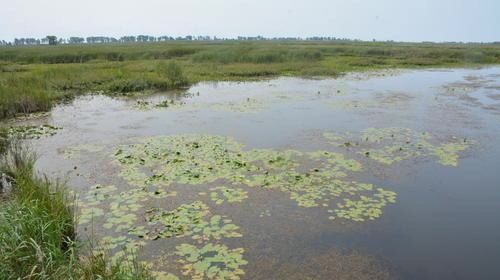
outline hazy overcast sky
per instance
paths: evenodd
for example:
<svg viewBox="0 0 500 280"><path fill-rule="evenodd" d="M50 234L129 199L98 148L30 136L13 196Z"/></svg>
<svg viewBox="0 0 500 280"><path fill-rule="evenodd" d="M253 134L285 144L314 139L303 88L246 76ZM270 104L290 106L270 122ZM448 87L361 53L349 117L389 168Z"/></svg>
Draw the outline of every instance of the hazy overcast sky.
<svg viewBox="0 0 500 280"><path fill-rule="evenodd" d="M61 37L98 35L114 36L146 34L153 35L214 35L222 37L249 36L263 35L267 37L278 36L326 36L386 40L391 39L401 41L500 41L500 0L289 0L142 0L138 1L130 0L0 0L0 39L11 40L15 37L43 37L50 33Z"/></svg>

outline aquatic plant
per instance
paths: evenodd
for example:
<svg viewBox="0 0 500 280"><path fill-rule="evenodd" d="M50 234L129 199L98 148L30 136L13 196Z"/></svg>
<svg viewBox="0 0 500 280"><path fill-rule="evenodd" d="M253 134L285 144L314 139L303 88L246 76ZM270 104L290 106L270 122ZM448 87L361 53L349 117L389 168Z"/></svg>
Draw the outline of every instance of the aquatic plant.
<svg viewBox="0 0 500 280"><path fill-rule="evenodd" d="M461 140L455 137L443 143L435 139L436 137L427 132L417 132L407 128L368 128L362 132L359 136L354 136L350 134L339 135L329 132L323 134L328 142L337 146L346 148L348 150L380 163L390 165L405 160L416 158L422 158L437 157L440 164L448 166L458 166L459 153L469 148L474 142L470 140Z"/></svg>
<svg viewBox="0 0 500 280"><path fill-rule="evenodd" d="M43 137L56 135L58 130L63 128L53 126L46 124L43 125L35 126L31 125L21 126L12 126L8 129L8 133L9 137L17 138L22 139L39 139Z"/></svg>
<svg viewBox="0 0 500 280"><path fill-rule="evenodd" d="M465 150L469 148L471 144L471 141L468 142L466 140L453 143L449 143L443 144L437 147L433 151L434 155L438 157L439 161L442 165L457 166L459 161L459 157L458 153Z"/></svg>
<svg viewBox="0 0 500 280"><path fill-rule="evenodd" d="M96 153L101 151L105 148L103 146L94 144L82 144L80 145L70 146L66 148L63 149L62 153L64 158L67 159L73 159L80 158L82 153Z"/></svg>
<svg viewBox="0 0 500 280"><path fill-rule="evenodd" d="M243 146L231 139L219 136L197 135L180 135L174 136L146 138L142 143L121 146L113 156L122 169L120 175L131 184L143 188L150 185L167 187L173 184L189 184L194 185L214 182L221 179L231 184L242 184L252 187L258 187L266 189L277 189L290 194L291 199L295 200L300 207L317 207L329 201L334 202L339 199L355 197L361 195L371 197L377 193L371 185L342 179L348 177L348 172L359 172L362 168L360 163L354 160L346 158L341 154L324 151L308 152L308 153L292 150L279 151L267 149L258 149L243 151ZM236 188L218 187L211 190L210 198L218 204L222 203L227 199L236 201L242 199L244 194ZM344 214L343 218L355 220L350 216ZM304 166L313 167L304 170ZM215 190L220 191L223 198Z"/></svg>
<svg viewBox="0 0 500 280"><path fill-rule="evenodd" d="M267 102L263 100L252 98L246 98L248 99L235 102L229 102L212 104L208 107L214 111L236 112L239 113L252 113L261 111L265 108L270 105L271 101L268 100Z"/></svg>
<svg viewBox="0 0 500 280"><path fill-rule="evenodd" d="M165 272L161 271L154 271L151 273L155 280L177 280L180 279L176 276L170 273Z"/></svg>
<svg viewBox="0 0 500 280"><path fill-rule="evenodd" d="M180 136L146 138L143 143L123 146L115 152L114 157L123 169L119 174L133 185L140 187L152 184L160 186L167 186L175 182L182 184L196 184L209 183L221 178L236 176L239 171L243 169L246 164L240 152L241 145L229 138L210 136L184 135ZM142 168L148 168L153 175L148 176Z"/></svg>
<svg viewBox="0 0 500 280"><path fill-rule="evenodd" d="M8 199L3 201L0 210L0 279L127 279L150 280L151 277L136 260L120 260L113 263L105 254L87 254L78 243L75 232L75 222L73 197L65 186L36 175L33 168L35 161L33 155L23 147L13 143L2 157L0 169L12 176L14 184ZM121 243L118 237L113 243Z"/></svg>
<svg viewBox="0 0 500 280"><path fill-rule="evenodd" d="M187 238L200 246L186 243L177 248L177 255L182 257L184 274L194 278L225 279L237 279L244 271L239 267L247 263L242 259L243 249L231 249L219 243L228 238L243 237L240 228L227 217L211 213L209 206L200 200L179 205L170 209L156 207L145 209L146 201L176 195L171 186L181 187L221 182L225 184L209 188L207 192L199 192L200 197L206 197L218 205L225 203L242 203L248 196L248 192L237 186L245 185L249 187L278 190L287 194L301 207L328 207L331 219L339 218L359 222L379 218L388 204L395 203L396 194L373 185L349 180L349 174L363 170L360 163L341 154L325 151L304 152L293 150L254 149L245 151L243 145L230 138L210 135L177 135L171 136L145 138L137 143L119 146L111 156L120 169L119 175L131 185L131 189L119 192L115 186L95 185L79 200L82 207L80 224L86 224L96 219L113 234L102 239L99 250L114 250L112 259L129 258L141 247L158 239L173 238L178 239ZM260 217L271 216L269 209L260 213ZM118 248L126 248L117 252Z"/></svg>
<svg viewBox="0 0 500 280"><path fill-rule="evenodd" d="M157 43L135 45L123 44L110 46L106 45L38 46L34 48L22 47L0 48L0 118L12 117L20 113L24 114L41 111L48 111L56 102L86 93L99 91L109 95L126 94L130 92L137 92L165 90L201 81L240 80L252 80L284 75L303 76L326 76L335 77L342 73L360 70L419 67L424 66L457 66L499 63L498 46L489 44L473 45L440 44L434 45L427 44L348 42L316 42L312 45L305 42L251 42L252 46L241 46L241 42L222 42L215 44L208 42L190 42L186 41L173 44ZM480 55L470 58L471 51Z"/></svg>
<svg viewBox="0 0 500 280"><path fill-rule="evenodd" d="M267 217L271 217L271 213L269 209L265 209L267 210L262 211L259 215L260 218Z"/></svg>
<svg viewBox="0 0 500 280"><path fill-rule="evenodd" d="M139 100L133 105L133 108L144 111L156 109L175 111L195 110L203 108L205 104L195 103L187 103L183 101L176 101L173 99L167 99L162 101L156 102L151 101Z"/></svg>
<svg viewBox="0 0 500 280"><path fill-rule="evenodd" d="M210 193L210 197L212 201L214 201L217 205L221 204L225 201L229 202L227 203L241 202L247 198L248 198L248 192L247 192L240 188L231 188L223 186L218 186L214 188L209 189L213 192Z"/></svg>
<svg viewBox="0 0 500 280"><path fill-rule="evenodd" d="M219 215L209 216L209 211L207 206L201 201L196 201L190 204L184 204L170 211L154 208L147 210L145 216L148 225L130 230L129 233L133 234L145 240L155 240L159 238L165 238L191 236L195 240L218 240L224 237L228 238L235 237L242 237L237 231L239 227L231 223L232 221Z"/></svg>
<svg viewBox="0 0 500 280"><path fill-rule="evenodd" d="M382 209L389 203L396 203L396 193L391 191L383 190L385 189L377 188L377 193L370 197L362 195L356 200L345 198L343 202L338 203L338 208L334 210L338 217L350 219L355 221L362 222L366 220L366 219L373 220L380 217L384 211Z"/></svg>
<svg viewBox="0 0 500 280"><path fill-rule="evenodd" d="M193 279L213 279L222 280L239 279L245 272L239 267L246 265L247 261L243 258L244 248L229 249L227 246L223 245L209 243L199 248L189 244L182 244L176 247L176 254L184 258L178 261L183 264L183 275L189 276Z"/></svg>

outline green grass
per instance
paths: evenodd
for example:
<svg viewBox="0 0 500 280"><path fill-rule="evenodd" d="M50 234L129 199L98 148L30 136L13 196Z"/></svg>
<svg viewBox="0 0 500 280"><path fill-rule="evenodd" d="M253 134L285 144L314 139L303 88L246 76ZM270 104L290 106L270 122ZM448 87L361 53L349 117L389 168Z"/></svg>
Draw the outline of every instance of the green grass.
<svg viewBox="0 0 500 280"><path fill-rule="evenodd" d="M201 81L240 80L254 80L278 76L322 76L333 77L349 71L362 71L378 69L436 67L467 67L500 63L500 44L455 44L354 42L274 41L252 42L227 41L223 42L173 42L134 44L76 45L16 47L0 47L0 118L8 118L20 113L28 113L49 110L55 102L90 92L101 92L112 95L152 91L161 91L181 87Z"/></svg>
<svg viewBox="0 0 500 280"><path fill-rule="evenodd" d="M9 147L3 157L0 170L8 176L13 179L13 185L8 197L1 201L0 208L0 279L80 279L84 280L99 279L119 280L146 279L152 279L148 272L136 261L125 261L112 265L105 255L93 252L85 254L81 252L82 248L76 238L74 208L73 200L64 185L38 176L34 172L35 157L22 146L15 144Z"/></svg>

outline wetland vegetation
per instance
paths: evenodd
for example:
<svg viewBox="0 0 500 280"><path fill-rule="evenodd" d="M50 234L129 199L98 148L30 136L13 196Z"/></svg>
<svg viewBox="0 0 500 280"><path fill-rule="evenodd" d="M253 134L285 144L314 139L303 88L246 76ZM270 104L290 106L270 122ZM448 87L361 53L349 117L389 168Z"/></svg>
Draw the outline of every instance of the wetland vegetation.
<svg viewBox="0 0 500 280"><path fill-rule="evenodd" d="M247 42L237 41L202 42L171 42L123 44L0 47L0 118L8 118L16 115L49 110L55 102L68 99L80 94L101 92L112 95L121 95L149 91L160 91L181 87L201 81L241 80L252 80L280 76L297 76L310 77L321 76L334 77L350 71L397 68L444 67L465 67L488 64L498 64L500 60L500 46L496 44L457 44L409 43L293 41Z"/></svg>
<svg viewBox="0 0 500 280"><path fill-rule="evenodd" d="M1 279L108 279L154 279L145 267L133 259L123 260L119 262L111 263L106 251L89 250L87 246L83 246L82 240L77 240L76 223L76 202L72 193L64 184L36 174L34 167L36 158L33 152L16 140L12 140L5 149L0 166L3 176L7 176L9 182L8 186L2 181L2 188L10 187L8 190L2 189L0 212L0 274Z"/></svg>
<svg viewBox="0 0 500 280"><path fill-rule="evenodd" d="M3 180L12 186L4 195L0 211L0 279L170 279L328 279L335 274L341 279L395 279L403 269L386 265L380 240L368 241L371 233L387 238L386 231L419 239L403 230L412 214L422 219L427 206L407 194L425 191L421 173L434 169L452 176L458 172L470 172L471 156L498 134L494 127L485 137L483 127L491 127L500 110L495 98L486 106L472 94L496 96L498 68L476 70L477 78L469 78L464 91L443 83L463 78L462 72L443 68L480 66L500 63L500 46L491 44L424 44L361 42L172 42L166 43L11 47L0 48L0 118L51 110L49 114L10 119L0 132ZM431 70L339 76L348 72L427 67L441 67ZM41 155L39 161L18 142L31 144ZM67 185L47 178L42 172L68 180ZM399 178L414 173L416 183ZM430 75L440 76L437 81L427 84ZM451 191L443 186L436 193ZM418 271L405 273L421 276Z"/></svg>

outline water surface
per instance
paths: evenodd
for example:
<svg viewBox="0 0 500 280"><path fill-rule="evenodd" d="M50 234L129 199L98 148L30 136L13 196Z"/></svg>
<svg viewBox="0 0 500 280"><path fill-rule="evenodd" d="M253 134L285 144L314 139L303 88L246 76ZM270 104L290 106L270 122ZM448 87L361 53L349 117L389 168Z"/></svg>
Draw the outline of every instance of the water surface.
<svg viewBox="0 0 500 280"><path fill-rule="evenodd" d="M235 82L201 83L183 91L159 94L147 97L116 99L99 95L81 97L68 104L57 106L48 116L25 121L18 124L35 124L48 123L62 128L56 135L32 141L40 157L37 167L48 175L67 178L70 186L83 196L91 186L98 184L116 186L114 193L138 188L119 175L120 167L114 155L120 147L138 143L149 137L188 135L209 135L233 140L241 144L243 153L254 150L277 151L291 150L306 153L322 150L340 154L361 164L362 170L348 173L342 180L368 183L397 194L396 202L384 205L381 216L371 220L357 221L335 217L336 203L322 202L316 207L304 207L283 190L230 184L223 180L199 184L174 183L162 189L177 192L176 196L148 199L137 213L136 225L144 225L145 210L156 208L171 210L182 204L200 200L208 207L211 215L223 215L237 225L240 237L203 240L195 240L190 237L149 239L140 250L140 257L154 265L154 270L165 271L187 279L194 274L183 275L182 257L175 253L181 243L200 247L208 243L244 249L242 256L247 263L238 267L245 272L238 275L243 279L332 279L337 274L348 279L382 279L390 276L402 279L500 279L500 221L497 216L500 211L500 160L500 68L403 71L399 73L353 74L337 79L310 79L282 78L258 82ZM434 148L447 143L467 143L467 148L457 152L457 164L445 164L437 157L430 154L416 155L388 164L374 160L374 151L367 155L361 134L369 128L409 130L414 137L427 133L432 136ZM106 217L97 217L92 223L79 226L80 236L89 236L91 231L97 238L126 235L129 229L103 228ZM248 197L237 203L217 203L209 196L219 184L246 191ZM339 143L325 137L325 133L334 133L342 138Z"/></svg>

